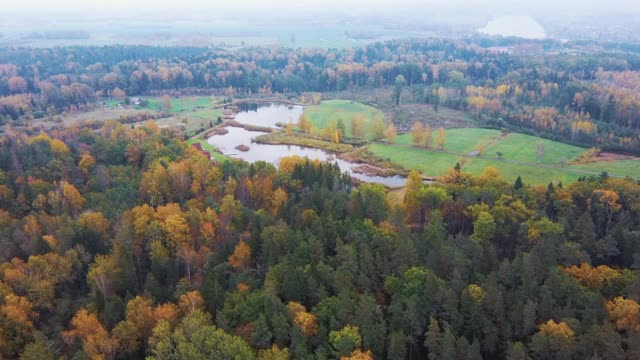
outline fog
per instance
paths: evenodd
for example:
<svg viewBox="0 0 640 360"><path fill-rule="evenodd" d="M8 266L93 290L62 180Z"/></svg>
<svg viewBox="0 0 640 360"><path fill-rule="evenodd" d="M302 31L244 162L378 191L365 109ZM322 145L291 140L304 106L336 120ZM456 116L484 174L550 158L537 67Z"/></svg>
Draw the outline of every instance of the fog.
<svg viewBox="0 0 640 360"><path fill-rule="evenodd" d="M548 0L528 0L524 1L502 0L379 0L351 0L347 1L331 0L318 1L304 0L273 0L269 1L257 0L183 0L179 1L171 0L95 0L91 1L81 0L26 0L6 2L3 6L3 11L22 12L78 12L90 10L101 11L116 10L130 12L152 12L168 10L180 11L207 10L218 13L223 12L235 13L247 11L253 12L269 10L280 11L317 11L326 12L333 11L365 14L369 13L393 13L447 11L473 12L503 14L523 14L528 15L565 13L579 15L628 13L640 13L640 2L624 0L570 0L566 1Z"/></svg>
<svg viewBox="0 0 640 360"><path fill-rule="evenodd" d="M640 28L637 16L640 12L640 1L616 0L605 1L589 0L558 1L554 0L336 0L313 1L309 0L152 0L24 0L5 2L0 13L0 45L21 45L36 46L130 44L169 45L220 45L231 47L250 45L282 45L292 47L334 47L357 46L373 41L407 37L440 36L466 37L479 34L479 30L490 35L542 38L593 40L636 41ZM532 31L502 21L501 17L526 19L537 35L525 36ZM495 31L489 24L506 24Z"/></svg>

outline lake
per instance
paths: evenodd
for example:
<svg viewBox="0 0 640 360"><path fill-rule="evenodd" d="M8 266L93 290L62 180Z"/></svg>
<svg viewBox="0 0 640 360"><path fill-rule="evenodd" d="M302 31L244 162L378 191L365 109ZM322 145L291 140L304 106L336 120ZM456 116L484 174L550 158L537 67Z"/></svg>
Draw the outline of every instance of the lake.
<svg viewBox="0 0 640 360"><path fill-rule="evenodd" d="M341 172L347 172L354 178L365 182L382 184L391 187L400 187L405 185L406 178L399 176L384 177L380 176L371 176L354 172L354 169L359 165L336 158L335 155L320 149L310 148L293 145L275 145L254 143L253 139L265 132L250 131L243 128L227 126L228 133L221 135L213 135L206 141L216 147L225 155L244 160L248 162L265 161L277 165L282 157L296 155L315 160L330 161L339 165ZM267 127L274 127L278 123L288 123L291 117L295 123L304 110L301 106L290 107L285 105L271 104L266 106L249 107L250 109L238 112L235 117L235 121L244 124ZM240 145L246 145L250 147L248 151L243 152L235 148Z"/></svg>
<svg viewBox="0 0 640 360"><path fill-rule="evenodd" d="M478 32L489 35L496 35L506 37L518 37L528 39L545 39L547 36L543 27L535 20L531 17L527 16L501 16L489 21L487 25L483 28L478 29Z"/></svg>

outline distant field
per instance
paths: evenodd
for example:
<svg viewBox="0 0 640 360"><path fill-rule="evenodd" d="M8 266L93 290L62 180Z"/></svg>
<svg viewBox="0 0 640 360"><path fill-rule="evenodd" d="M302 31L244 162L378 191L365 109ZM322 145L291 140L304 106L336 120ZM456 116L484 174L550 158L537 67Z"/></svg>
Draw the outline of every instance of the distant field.
<svg viewBox="0 0 640 360"><path fill-rule="evenodd" d="M333 92L323 94L324 98L348 99L372 106L381 110L386 116L387 121L392 118L400 133L408 132L413 122L420 121L433 127L457 128L472 126L476 123L473 118L465 112L440 106L439 111L436 112L430 104L415 103L415 99L413 99L414 103L404 103L398 106L392 100L393 87L385 87L383 88L365 88L354 91L352 90ZM411 101L412 94L408 91L404 91L403 96L407 101Z"/></svg>
<svg viewBox="0 0 640 360"><path fill-rule="evenodd" d="M476 175L480 174L487 166L495 166L500 172L501 176L510 182L514 181L520 175L526 183L535 184L546 184L552 181L556 182L561 181L565 183L577 180L582 174L560 169L539 168L534 166L510 163L506 161L466 157L422 149L396 146L389 144L371 144L368 149L374 154L383 158L387 158L409 169L417 169L429 176L440 176L458 163L464 163L463 170Z"/></svg>
<svg viewBox="0 0 640 360"><path fill-rule="evenodd" d="M484 145L484 157L497 158L497 152L501 152L504 159L533 163L538 163L550 165L559 165L561 161L568 162L574 160L587 149L533 136L515 133L504 134L497 130L477 128L446 129L446 140L444 150L462 154L469 154L478 150L479 145ZM396 138L396 144L412 145L411 134L403 134ZM544 152L540 162L537 157L537 145L540 143L544 145ZM435 129L433 129L433 137L432 146L435 146Z"/></svg>
<svg viewBox="0 0 640 360"><path fill-rule="evenodd" d="M128 109L107 108L101 107L92 111L71 113L65 116L63 115L59 116L63 119L64 126L71 126L80 124L86 121L98 121L117 120L123 117L151 114L152 112L148 110Z"/></svg>
<svg viewBox="0 0 640 360"><path fill-rule="evenodd" d="M572 169L596 172L601 172L606 171L611 175L628 176L638 180L640 179L640 160L622 160L618 161L590 163L587 164L573 165L568 168Z"/></svg>
<svg viewBox="0 0 640 360"><path fill-rule="evenodd" d="M354 115L362 115L365 120L365 132L368 133L371 125L377 116L384 118L382 112L373 107L359 103L346 100L327 100L320 103L321 104L306 107L304 114L312 123L317 129L323 129L329 126L332 120L338 121L341 117L345 125L346 135L351 137L351 122Z"/></svg>
<svg viewBox="0 0 640 360"><path fill-rule="evenodd" d="M216 98L204 96L186 96L177 98L171 96L171 113L178 113L197 110L199 108L210 108ZM162 97L140 97L143 99L148 101L148 105L145 107L131 105L132 108L139 109L146 109L156 111L164 110ZM106 102L109 107L115 107L123 101L115 100L108 100Z"/></svg>
<svg viewBox="0 0 640 360"><path fill-rule="evenodd" d="M445 131L446 135L446 139L445 150L465 154L467 154L476 150L479 144L487 144L494 139L498 138L503 134L497 130L477 128L457 128L455 129L448 129ZM411 133L408 133L398 136L395 143L408 145L412 145ZM433 133L432 146L435 146L436 129L432 127Z"/></svg>
<svg viewBox="0 0 640 360"><path fill-rule="evenodd" d="M585 148L578 147L571 145L524 134L510 133L499 141L486 148L485 152L486 156L495 157L497 152L502 152L504 158L533 163L539 163L553 165L560 164L562 161L567 162L574 160L581 154L585 152ZM538 144L544 145L543 157L538 162L537 153Z"/></svg>
<svg viewBox="0 0 640 360"><path fill-rule="evenodd" d="M611 176L640 178L640 160L623 160L611 162L602 162L562 167L561 162L573 161L587 149L582 148L533 136L515 133L505 134L495 130L474 128L446 129L446 142L444 150L449 153L435 151L411 146L411 134L398 135L395 144L384 144L378 143L370 145L369 149L373 154L392 161L410 169L417 169L430 176L439 176L458 163L463 164L463 170L478 175L488 166L495 166L504 178L511 182L519 175L529 184L546 184L552 181L573 182L581 176L596 175L606 170ZM484 144L486 148L482 157L464 156L476 150L479 144ZM536 148L539 143L544 144L544 154L539 162ZM503 152L503 160L497 159L496 152Z"/></svg>
<svg viewBox="0 0 640 360"><path fill-rule="evenodd" d="M388 108L385 112L390 114L399 130L403 131L408 131L413 122L420 121L424 124L434 127L443 127L447 128L473 126L475 121L466 113L457 110L441 107L438 112L434 111L432 106L427 104L406 104L399 106L395 106Z"/></svg>
<svg viewBox="0 0 640 360"><path fill-rule="evenodd" d="M188 136L202 128L209 128L212 124L216 122L217 118L223 114L219 109L213 109L214 102L219 99L205 96L188 96L177 98L171 98L172 107L171 112L173 116L156 120L159 126L179 127L185 130ZM109 108L104 111L143 111L148 113L163 110L162 97L141 97L149 102L146 107L132 106L127 109L115 109L121 101L114 100L110 100L106 102Z"/></svg>

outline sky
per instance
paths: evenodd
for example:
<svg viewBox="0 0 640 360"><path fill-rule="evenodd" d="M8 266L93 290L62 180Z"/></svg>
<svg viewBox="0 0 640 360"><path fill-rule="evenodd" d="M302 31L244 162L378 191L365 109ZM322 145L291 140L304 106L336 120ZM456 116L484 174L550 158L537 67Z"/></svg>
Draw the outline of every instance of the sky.
<svg viewBox="0 0 640 360"><path fill-rule="evenodd" d="M543 12L562 12L573 11L585 14L620 12L626 13L633 12L640 12L640 1L632 0L491 0L324 0L320 1L316 0L54 0L22 0L18 1L8 1L2 6L4 11L52 11L65 12L83 10L129 10L152 9L158 10L179 9L185 10L194 9L205 9L218 11L250 9L254 10L265 9L285 9L293 7L299 9L339 9L347 11L382 11L394 9L399 11L418 8L428 11L432 9L446 9L453 10L457 9L495 11L504 11L510 13Z"/></svg>

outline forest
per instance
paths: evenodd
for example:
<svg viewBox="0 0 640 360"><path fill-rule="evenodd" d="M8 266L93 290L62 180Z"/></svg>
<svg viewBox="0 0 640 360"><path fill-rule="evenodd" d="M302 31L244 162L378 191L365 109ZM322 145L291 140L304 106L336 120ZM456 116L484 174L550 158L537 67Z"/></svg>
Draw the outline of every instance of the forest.
<svg viewBox="0 0 640 360"><path fill-rule="evenodd" d="M30 120L51 117L67 111L91 108L97 100L154 94L215 93L231 97L259 94L298 94L306 92L352 91L387 87L394 88L395 102L430 103L436 111L441 107L463 110L474 116L481 126L527 132L586 147L640 154L640 97L636 88L640 75L640 54L629 45L611 49L611 44L594 42L524 41L513 39L431 39L388 40L353 49L291 49L275 47L250 47L232 50L186 47L117 46L93 47L60 47L48 49L8 48L0 52L0 124L29 124Z"/></svg>
<svg viewBox="0 0 640 360"><path fill-rule="evenodd" d="M96 130L74 127L33 136L17 130L7 131L0 143L0 350L3 358L40 359L419 359L598 359L637 359L640 355L640 278L637 271L640 252L640 185L630 180L591 176L571 184L528 185L520 180L507 184L492 167L475 177L454 167L436 183L425 185L415 170L409 176L404 197L394 202L380 184L355 185L332 164L295 157L282 159L278 168L263 162L226 161L217 164L152 121L135 128L111 120Z"/></svg>
<svg viewBox="0 0 640 360"><path fill-rule="evenodd" d="M512 39L426 39L388 40L353 49L289 49L274 47L215 48L128 46L28 48L0 48L0 359L46 360L51 359L246 359L269 360L304 359L512 359L640 359L640 183L631 178L586 174L573 183L553 181L540 186L520 177L507 181L495 166L471 174L458 162L431 182L415 169L408 169L405 188L391 190L383 185L356 181L336 163L287 155L276 164L260 161L250 163L219 155L214 160L207 147L158 122L174 104L206 115L197 126L222 122L223 108L210 108L211 98L192 98L180 105L179 96L206 95L223 101L280 95L292 104L305 97L313 98L308 113L269 136L293 137L349 150L374 139L378 150L391 148L397 135L396 152L426 151L468 153L475 145L455 133L475 134L498 148L496 164L524 139L531 144L521 163L545 146L529 134L565 143L547 142L549 156L573 151L577 157L589 148L640 155L640 55L635 48L595 42L523 41ZM418 118L411 129L392 117L372 106L345 99L320 103L323 96L356 94L383 89L393 110L405 104L427 104L430 111L469 118L467 129L424 127ZM124 119L39 126L38 121L88 113L115 101L119 106L141 96L150 98L159 111ZM343 106L355 109L353 118L334 121L332 110ZM363 113L370 113L373 135L367 138ZM540 155L538 172L556 169Z"/></svg>

